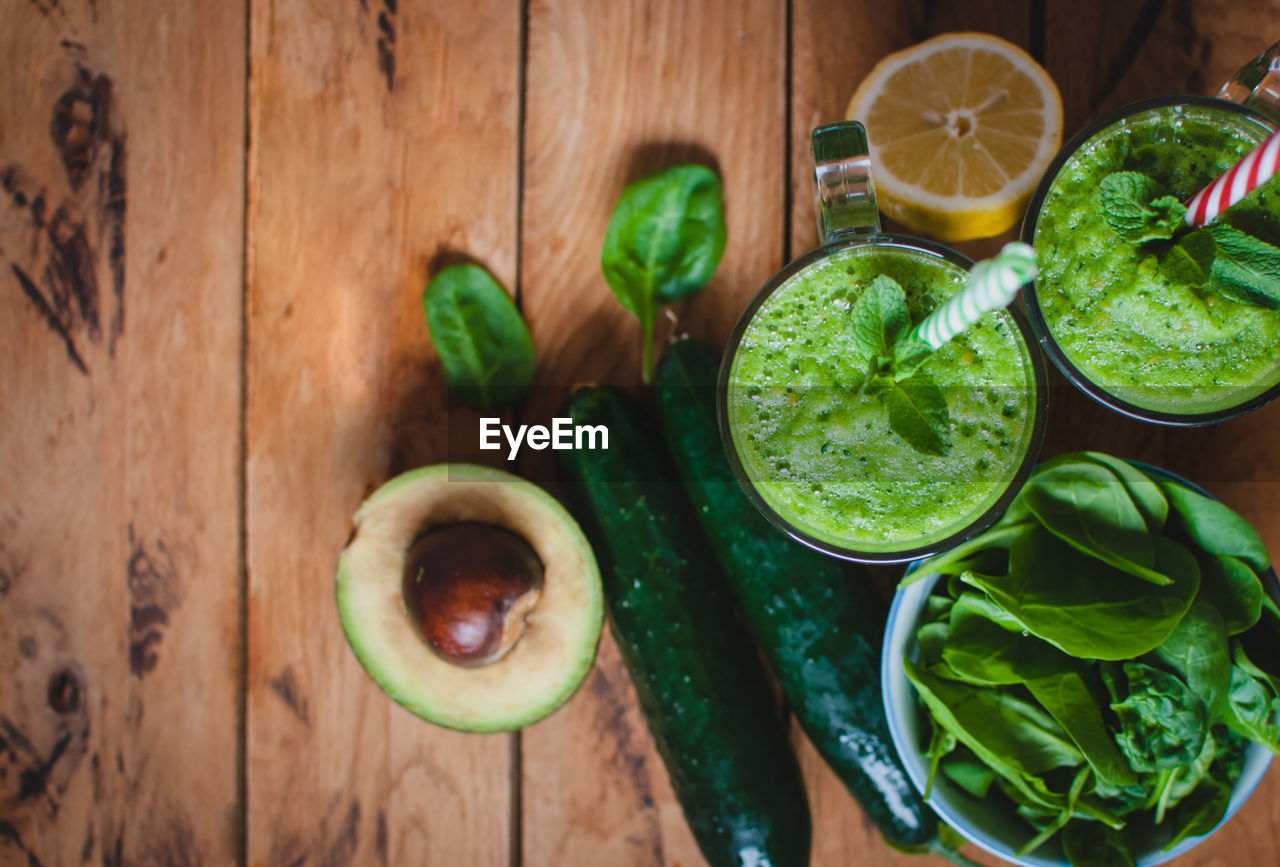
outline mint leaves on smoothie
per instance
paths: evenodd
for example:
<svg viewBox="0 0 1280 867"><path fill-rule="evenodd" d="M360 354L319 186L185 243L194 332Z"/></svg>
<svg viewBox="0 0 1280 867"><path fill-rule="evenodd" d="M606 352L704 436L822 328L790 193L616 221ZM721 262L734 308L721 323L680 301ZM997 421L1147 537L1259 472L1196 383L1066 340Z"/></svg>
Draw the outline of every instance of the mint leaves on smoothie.
<svg viewBox="0 0 1280 867"><path fill-rule="evenodd" d="M721 179L713 170L701 165L674 166L627 185L613 211L602 247L601 266L605 280L623 307L639 319L642 329L643 348L642 377L648 383L651 373L654 328L658 309L698 291L711 279L724 251L726 240Z"/></svg>
<svg viewBox="0 0 1280 867"><path fill-rule="evenodd" d="M1171 283L1199 289L1210 283L1223 295L1240 303L1270 309L1280 309L1280 249L1229 224L1230 209L1222 215L1225 219L1205 228L1192 228L1185 225L1186 207L1153 179L1139 172L1125 171L1108 174L1100 183L1100 199L1105 220L1121 239L1146 249L1157 257L1159 273Z"/></svg>
<svg viewBox="0 0 1280 867"><path fill-rule="evenodd" d="M891 429L917 450L925 453L946 455L951 449L950 419L945 396L934 380L918 369L934 350L928 344L911 336L911 324L904 291L896 281L885 275L878 275L852 304L849 310L849 349L852 363L861 372L858 387L863 393L880 397L884 403Z"/></svg>
<svg viewBox="0 0 1280 867"><path fill-rule="evenodd" d="M1222 819L1251 742L1280 755L1280 675L1254 663L1280 659L1280 608L1262 584L1270 559L1255 529L1231 509L1164 475L1096 452L1064 455L1038 467L995 528L923 564L907 581L941 574L917 622L917 654L904 665L934 730L928 744L931 776L1005 800L1027 825L1026 853L1058 833L1071 864L1133 863L1133 854L1210 831ZM1146 569L1165 577L1165 583L1152 583Z"/></svg>
<svg viewBox="0 0 1280 867"><path fill-rule="evenodd" d="M1138 172L1114 172L1104 178L1100 185L1101 203L1106 221L1120 237L1137 245L1150 241L1172 239L1182 224L1187 210L1175 197L1168 195L1156 181Z"/></svg>
<svg viewBox="0 0 1280 867"><path fill-rule="evenodd" d="M1229 225L1216 224L1211 227L1212 236L1216 246L1216 254L1212 260L1212 272L1222 293L1239 302L1269 309L1280 309L1280 249Z"/></svg>

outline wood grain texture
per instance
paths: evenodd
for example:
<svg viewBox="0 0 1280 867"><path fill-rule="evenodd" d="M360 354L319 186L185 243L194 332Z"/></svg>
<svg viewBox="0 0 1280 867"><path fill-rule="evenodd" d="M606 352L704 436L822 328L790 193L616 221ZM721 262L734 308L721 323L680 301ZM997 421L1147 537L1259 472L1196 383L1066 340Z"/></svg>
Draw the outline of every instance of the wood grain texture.
<svg viewBox="0 0 1280 867"><path fill-rule="evenodd" d="M520 5L512 0L440 4L363 0L254 2L251 31L248 311L248 861L252 864L507 864L510 857L512 736L472 737L435 728L394 705L363 672L343 638L333 602L334 563L363 495L397 471L450 458L475 458L478 443L450 437L450 424L465 417L448 412L441 372L429 345L419 297L429 276L447 262L469 257L487 266L505 287L515 286Z"/></svg>
<svg viewBox="0 0 1280 867"><path fill-rule="evenodd" d="M639 326L610 293L600 273L600 248L612 209L625 184L660 168L689 161L714 165L724 179L728 244L718 273L701 294L677 309L681 328L722 346L743 304L781 264L785 147L785 4L771 0L734 3L587 2L583 0L540 0L529 4L525 176L521 277L523 308L534 338L541 387L527 409L527 420L545 423L575 383L589 381L636 385L640 367ZM558 714L525 732L523 739L523 859L528 865L695 865L703 862L673 795L614 643L605 636L595 669L580 694ZM521 468L538 479L551 477L547 461L528 461Z"/></svg>
<svg viewBox="0 0 1280 867"><path fill-rule="evenodd" d="M243 238L244 10L235 6L103 2L3 3L0 62L7 97L0 101L0 425L0 649L0 864L231 863L240 849L238 778L239 645L238 478Z"/></svg>

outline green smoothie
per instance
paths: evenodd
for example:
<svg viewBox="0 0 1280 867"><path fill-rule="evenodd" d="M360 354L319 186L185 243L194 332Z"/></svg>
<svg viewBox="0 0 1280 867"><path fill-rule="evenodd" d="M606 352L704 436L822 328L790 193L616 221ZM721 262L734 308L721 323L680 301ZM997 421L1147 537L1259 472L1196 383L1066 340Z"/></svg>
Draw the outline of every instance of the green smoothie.
<svg viewBox="0 0 1280 867"><path fill-rule="evenodd" d="M1153 245L1125 242L1107 222L1101 204L1100 184L1111 172L1140 171L1183 202L1232 166L1270 132L1260 124L1236 113L1208 106L1190 105L1144 109L1100 131L1068 158L1054 180L1036 217L1034 244L1041 268L1035 283L1038 304L1053 338L1071 364L1100 388L1139 408L1177 414L1209 413L1243 403L1280 380L1280 312L1237 302L1221 293L1214 280L1194 288L1165 279ZM1241 228L1274 245L1280 238L1280 190L1268 182L1223 216L1223 220L1244 219Z"/></svg>
<svg viewBox="0 0 1280 867"><path fill-rule="evenodd" d="M914 447L891 429L883 402L862 391L850 344L849 309L877 275L892 277L904 291L913 324L964 286L966 270L934 254L896 246L868 244L852 246L804 267L771 293L750 320L732 357L727 396L730 434L741 464L760 497L785 522L815 540L848 550L872 553L909 551L944 539L979 519L1006 492L1031 446L1036 409L1036 382L1029 350L1009 311L993 311L931 355L920 369L938 384L947 398L951 445L947 454L931 454Z"/></svg>

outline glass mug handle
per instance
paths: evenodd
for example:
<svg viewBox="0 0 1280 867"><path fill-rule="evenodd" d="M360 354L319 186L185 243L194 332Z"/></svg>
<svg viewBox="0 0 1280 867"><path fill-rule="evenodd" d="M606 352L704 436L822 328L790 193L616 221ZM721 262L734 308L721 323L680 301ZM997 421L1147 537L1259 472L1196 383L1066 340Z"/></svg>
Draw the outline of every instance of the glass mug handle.
<svg viewBox="0 0 1280 867"><path fill-rule="evenodd" d="M815 184L815 207L820 245L824 245L845 236L880 233L880 225L871 170L871 164L865 128L860 121L844 121L815 128L812 133L811 144Z"/></svg>
<svg viewBox="0 0 1280 867"><path fill-rule="evenodd" d="M1220 91L1217 97L1243 104L1280 123L1280 42L1276 42L1236 72Z"/></svg>

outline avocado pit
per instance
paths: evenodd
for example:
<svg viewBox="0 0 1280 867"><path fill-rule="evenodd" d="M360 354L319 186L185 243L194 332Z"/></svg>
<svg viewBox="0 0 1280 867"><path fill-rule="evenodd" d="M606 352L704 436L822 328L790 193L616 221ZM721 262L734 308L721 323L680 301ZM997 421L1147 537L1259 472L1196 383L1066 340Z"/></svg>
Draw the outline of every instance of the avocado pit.
<svg viewBox="0 0 1280 867"><path fill-rule="evenodd" d="M544 567L536 552L522 536L498 525L474 521L465 521L428 528L415 539L407 554L402 581L404 604L416 631L435 654L446 661L462 667L477 667L492 664L507 654L523 636L528 617L540 597L544 580Z"/></svg>

